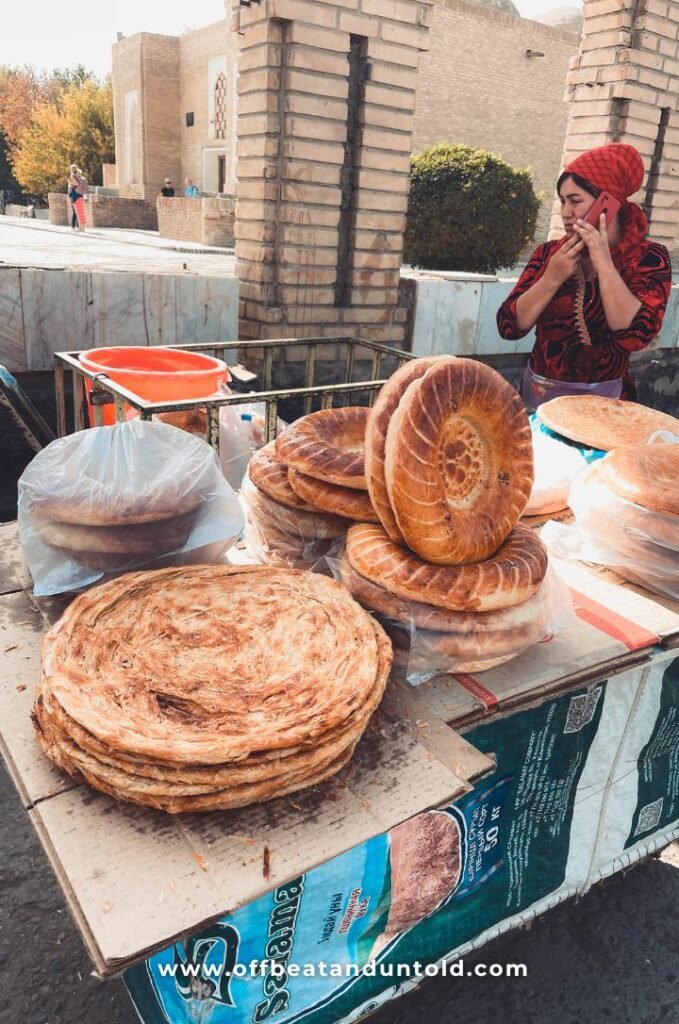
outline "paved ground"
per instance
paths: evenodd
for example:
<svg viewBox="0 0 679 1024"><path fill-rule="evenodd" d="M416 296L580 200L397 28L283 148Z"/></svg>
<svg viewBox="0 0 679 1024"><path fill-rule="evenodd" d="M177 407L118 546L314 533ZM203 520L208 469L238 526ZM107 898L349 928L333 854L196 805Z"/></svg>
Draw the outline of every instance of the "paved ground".
<svg viewBox="0 0 679 1024"><path fill-rule="evenodd" d="M526 963L529 975L523 979L439 979L425 982L417 992L385 1006L370 1019L375 1024L530 1024L598 1024L609 1020L618 1024L677 1024L679 1020L679 938L674 915L679 902L679 847L668 848L661 859L650 861L595 888L578 904L569 903L552 911L528 931L514 932L480 950L472 960L487 964ZM0 992L0 1024L135 1024L136 1017L121 981L102 982L91 976L90 962L46 858L3 766L0 770Z"/></svg>
<svg viewBox="0 0 679 1024"><path fill-rule="evenodd" d="M185 269L204 274L233 274L235 269L234 251L163 239L153 232L111 229L92 229L81 232L39 221L0 216L0 265L56 269L142 271L149 273L171 273Z"/></svg>

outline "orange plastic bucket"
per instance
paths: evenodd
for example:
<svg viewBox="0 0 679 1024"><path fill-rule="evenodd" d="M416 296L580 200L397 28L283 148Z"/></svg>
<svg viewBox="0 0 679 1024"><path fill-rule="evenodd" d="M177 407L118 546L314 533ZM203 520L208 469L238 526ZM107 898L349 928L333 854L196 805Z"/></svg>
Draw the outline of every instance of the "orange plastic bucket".
<svg viewBox="0 0 679 1024"><path fill-rule="evenodd" d="M197 352L157 347L129 347L96 348L80 354L80 362L90 372L103 374L145 400L155 402L178 401L211 396L217 392L222 384L229 379L227 365L221 360ZM102 406L104 423L112 425L115 421L115 410L113 405ZM91 386L86 380L86 389L89 401ZM90 423L94 422L92 408L90 404ZM136 415L130 408L129 414Z"/></svg>

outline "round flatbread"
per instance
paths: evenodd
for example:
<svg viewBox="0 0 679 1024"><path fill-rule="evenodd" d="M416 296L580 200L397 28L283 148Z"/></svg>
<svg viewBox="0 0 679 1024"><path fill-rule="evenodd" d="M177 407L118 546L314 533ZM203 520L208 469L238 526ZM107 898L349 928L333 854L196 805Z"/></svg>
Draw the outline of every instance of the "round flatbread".
<svg viewBox="0 0 679 1024"><path fill-rule="evenodd" d="M537 410L537 416L549 429L584 446L606 451L625 446L645 445L653 433L660 430L667 430L679 435L679 420L672 416L646 407L637 403L595 396L562 396L540 405Z"/></svg>
<svg viewBox="0 0 679 1024"><path fill-rule="evenodd" d="M346 720L370 699L378 673L378 644L373 622L341 585L320 575L267 567L200 566L130 574L78 596L46 637L43 650L43 684L72 719L106 745L125 752L191 764L223 764L258 751L280 749L312 741Z"/></svg>
<svg viewBox="0 0 679 1024"><path fill-rule="evenodd" d="M68 716L49 689L47 677L43 677L34 711L36 735L47 756L69 774L116 798L174 813L234 808L273 799L319 783L335 774L349 761L359 739L384 692L393 659L391 644L379 624L366 615L376 646L376 676L365 703L348 717L342 732L334 728L297 749L289 756L278 756L284 752L268 749L231 764L202 766L193 770L180 762L145 761L139 755L123 754L107 746Z"/></svg>
<svg viewBox="0 0 679 1024"><path fill-rule="evenodd" d="M399 528L390 503L385 474L385 458L386 440L389 423L407 387L415 380L420 378L434 365L444 359L454 359L455 357L442 356L408 360L389 379L381 389L368 417L365 444L365 472L367 485L372 504L386 532L395 543L404 543L404 538Z"/></svg>
<svg viewBox="0 0 679 1024"><path fill-rule="evenodd" d="M644 508L667 515L679 516L679 444L656 444L617 448L601 460L599 470L600 479L617 495Z"/></svg>
<svg viewBox="0 0 679 1024"><path fill-rule="evenodd" d="M241 494L248 522L255 522L264 529L276 534L284 534L289 538L307 540L336 539L344 535L350 523L346 518L328 514L315 509L308 511L290 508L280 504L257 489L246 478L241 489Z"/></svg>
<svg viewBox="0 0 679 1024"><path fill-rule="evenodd" d="M483 562L464 566L437 566L426 563L415 554L394 544L381 527L367 524L357 524L349 529L347 536L347 556L351 565L358 573L400 597L454 611L491 611L520 605L536 593L546 574L548 563L547 552L539 537L521 524L517 525L496 554Z"/></svg>
<svg viewBox="0 0 679 1024"><path fill-rule="evenodd" d="M585 476L576 482L571 493L573 509L577 522L596 535L600 542L618 547L624 537L642 547L648 545L651 557L672 558L679 549L679 516L652 511L615 493L608 484L603 474L605 464L612 454L590 465Z"/></svg>
<svg viewBox="0 0 679 1024"><path fill-rule="evenodd" d="M497 551L512 531L528 501L533 481L533 458L530 426L521 397L495 370L475 360L459 358L440 362L408 386L389 422L386 445L385 473L390 503L399 528L408 546L427 562L439 565L459 565L483 561Z"/></svg>
<svg viewBox="0 0 679 1024"><path fill-rule="evenodd" d="M344 487L366 490L364 450L368 409L360 407L348 407L321 411L307 415L296 421L276 439L276 455L283 462L302 473Z"/></svg>
<svg viewBox="0 0 679 1024"><path fill-rule="evenodd" d="M413 643L413 637L407 628L387 623L385 627L396 649L408 652L408 665L407 672L422 677L430 678L440 674L481 673L497 667L517 657L524 648L517 649L512 653L506 653L495 656L470 656L468 661L460 654L456 644L452 644L450 635L424 631L416 633Z"/></svg>
<svg viewBox="0 0 679 1024"><path fill-rule="evenodd" d="M465 636L471 634L480 637L511 634L524 639L544 630L547 618L547 596L544 587L520 605L489 612L457 612L399 597L356 572L345 555L339 558L339 573L342 582L362 606L398 622L424 630Z"/></svg>
<svg viewBox="0 0 679 1024"><path fill-rule="evenodd" d="M310 477L290 468L288 474L290 485L300 498L316 508L354 521L377 523L379 519L372 505L369 494L364 491L343 487Z"/></svg>
<svg viewBox="0 0 679 1024"><path fill-rule="evenodd" d="M184 515L151 523L120 526L93 526L55 521L36 515L33 520L33 526L41 539L52 546L69 550L76 553L95 553L117 556L154 556L182 548L186 542L196 518L195 511Z"/></svg>
<svg viewBox="0 0 679 1024"><path fill-rule="evenodd" d="M291 509L310 512L317 510L305 501L294 491L289 482L287 466L276 457L276 443L274 439L253 454L248 465L248 474L252 482L260 491L279 504Z"/></svg>
<svg viewBox="0 0 679 1024"><path fill-rule="evenodd" d="M202 489L213 480L212 467L216 457L203 439L160 422L148 422L137 419L113 426L95 427L56 439L37 455L22 476L21 486L23 497L41 517L64 523L91 526L123 526L152 523L175 518L198 508L204 499Z"/></svg>

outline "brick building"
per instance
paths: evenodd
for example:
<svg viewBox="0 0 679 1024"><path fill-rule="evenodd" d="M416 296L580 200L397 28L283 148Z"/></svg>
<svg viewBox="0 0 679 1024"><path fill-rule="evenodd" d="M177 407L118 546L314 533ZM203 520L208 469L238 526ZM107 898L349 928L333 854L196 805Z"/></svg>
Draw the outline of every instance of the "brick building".
<svg viewBox="0 0 679 1024"><path fill-rule="evenodd" d="M517 17L511 0L485 0L486 6L459 0L438 0L433 9L429 38L431 49L420 56L411 146L415 152L437 141L461 142L495 151L514 165L532 167L537 189L545 193L544 212L537 229L545 234L568 116L562 95L570 58L577 52L578 37L570 32ZM113 78L115 111L117 183L122 195L154 199L166 175L178 186L189 176L205 191L235 193L236 176L235 146L239 38L227 19L179 38L145 33L121 40L113 47ZM407 171L408 152L403 152L400 167ZM323 27L323 3L319 4L318 26ZM404 70L400 80L410 82L413 72ZM246 114L249 102L241 96L241 111ZM394 7L398 0L383 0Z"/></svg>

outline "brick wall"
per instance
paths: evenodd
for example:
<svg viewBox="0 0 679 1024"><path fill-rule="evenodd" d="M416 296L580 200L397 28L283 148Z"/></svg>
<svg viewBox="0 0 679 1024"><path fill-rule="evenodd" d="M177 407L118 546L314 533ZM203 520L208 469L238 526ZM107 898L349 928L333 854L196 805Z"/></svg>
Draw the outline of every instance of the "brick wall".
<svg viewBox="0 0 679 1024"><path fill-rule="evenodd" d="M139 199L91 194L89 198L87 215L90 226L100 228L113 228L134 229L154 231L158 229L158 223L155 202Z"/></svg>
<svg viewBox="0 0 679 1024"><path fill-rule="evenodd" d="M679 246L679 0L591 0L585 7L585 21L579 53L572 59L567 82L566 97L569 101L569 119L562 160L562 166L576 155L590 148L610 142L625 142L634 145L642 155L647 173L643 187L633 199L647 206L650 217L650 235L664 243L676 256ZM552 226L554 236L562 233L562 224L555 205Z"/></svg>
<svg viewBox="0 0 679 1024"><path fill-rule="evenodd" d="M144 151L142 95L143 91L143 58L144 34L138 34L113 44L112 50L112 75L116 165L118 169L118 182L122 193L129 184L136 184L141 188L144 177ZM133 151L131 155L132 170L128 181L128 141L126 133L125 95L137 91L139 95L139 105L133 131Z"/></svg>
<svg viewBox="0 0 679 1024"><path fill-rule="evenodd" d="M113 47L113 70L115 137L117 178L122 196L154 200L166 175L179 182L181 178L179 104L180 88L180 42L178 37L141 33L116 43ZM128 148L125 126L125 94L135 90L139 94L133 134L133 180L127 180Z"/></svg>
<svg viewBox="0 0 679 1024"><path fill-rule="evenodd" d="M181 197L167 198L160 196L157 200L157 215L159 235L164 238L222 247L232 247L234 242L235 199L227 197L194 199Z"/></svg>
<svg viewBox="0 0 679 1024"><path fill-rule="evenodd" d="M349 0L320 5L310 0L271 0L247 8L235 3L233 28L240 36L236 246L241 292L241 334L246 337L354 335L375 341L403 343L406 329L396 317L419 53L428 47L430 4L397 0Z"/></svg>
<svg viewBox="0 0 679 1024"><path fill-rule="evenodd" d="M157 200L157 208L158 228L160 237L197 243L202 243L202 205L200 200L180 197L168 198L160 196Z"/></svg>
<svg viewBox="0 0 679 1024"><path fill-rule="evenodd" d="M225 149L228 159L231 149L231 132L227 133L227 140L216 140L208 118L208 63L213 58L226 56L227 75L230 80L236 66L238 46L228 29L227 22L223 20L203 29L189 33L181 39L181 74L180 113L182 180L189 176L200 189L209 187L203 179L203 148ZM233 90L229 89L228 123L232 123L234 114L231 101ZM194 113L194 125L187 128L185 116L188 111ZM230 167L226 173L228 181Z"/></svg>
<svg viewBox="0 0 679 1024"><path fill-rule="evenodd" d="M575 35L490 8L476 6L461 0L439 0L433 11L430 52L422 54L417 84L414 136L415 152L439 141L462 143L494 152L515 166L532 168L536 189L545 193L535 237L546 238L568 117L568 106L563 101L563 91L570 58L577 52L579 39ZM527 48L544 53L544 57L526 57Z"/></svg>
<svg viewBox="0 0 679 1024"><path fill-rule="evenodd" d="M50 224L61 226L66 226L70 224L71 214L71 205L67 195L64 193L48 193L49 220Z"/></svg>
<svg viewBox="0 0 679 1024"><path fill-rule="evenodd" d="M234 243L235 209L235 197L230 197L202 198L202 242L206 245L225 247L232 247Z"/></svg>
<svg viewBox="0 0 679 1024"><path fill-rule="evenodd" d="M105 188L117 188L116 164L103 163L102 167L102 172L103 178L102 183Z"/></svg>

